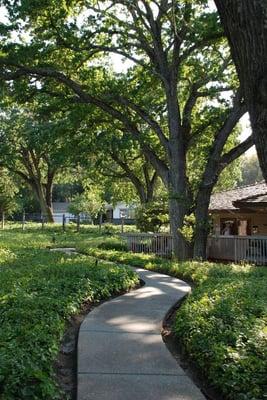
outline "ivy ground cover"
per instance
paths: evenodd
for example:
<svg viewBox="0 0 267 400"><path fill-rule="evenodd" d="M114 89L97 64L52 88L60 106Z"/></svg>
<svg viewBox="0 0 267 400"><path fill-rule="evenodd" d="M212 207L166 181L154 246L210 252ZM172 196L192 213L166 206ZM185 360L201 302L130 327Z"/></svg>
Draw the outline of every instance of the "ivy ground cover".
<svg viewBox="0 0 267 400"><path fill-rule="evenodd" d="M76 255L68 256L61 253L51 252L46 248L51 242L51 231L41 232L37 230L29 230L24 232L11 230L0 233L0 400L56 399L65 398L56 383L53 365L58 353L60 344L67 322L71 315L78 313L81 306L84 302L95 302L129 289L137 284L139 278L129 269L101 262L96 265L95 260L88 256ZM71 241L72 233L68 233L67 241ZM66 237L62 235L61 240L65 243Z"/></svg>
<svg viewBox="0 0 267 400"><path fill-rule="evenodd" d="M192 293L179 310L173 327L177 341L189 358L203 375L204 379L226 399L233 400L262 400L267 399L267 267L258 267L246 265L227 265L208 262L175 262L166 260L150 255L135 254L124 251L125 244L119 245L119 238L114 238L114 246L111 238L98 242L80 242L80 250L93 256L168 274L191 282L195 285Z"/></svg>

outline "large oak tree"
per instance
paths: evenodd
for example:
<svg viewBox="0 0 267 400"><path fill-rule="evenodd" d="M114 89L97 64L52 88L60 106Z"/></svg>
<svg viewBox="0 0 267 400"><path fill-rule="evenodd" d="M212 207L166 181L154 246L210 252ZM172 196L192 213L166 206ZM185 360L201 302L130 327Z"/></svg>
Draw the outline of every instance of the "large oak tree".
<svg viewBox="0 0 267 400"><path fill-rule="evenodd" d="M168 192L171 231L174 237L175 253L179 258L185 258L187 247L181 231L186 213L195 212L196 220L195 256L205 256L205 241L207 230L208 205L211 192L225 166L251 146L251 138L227 151L225 149L229 136L246 109L232 77L233 73L216 15L198 3L187 1L123 1L82 1L76 6L71 2L66 6L65 2L41 2L23 1L19 4L8 1L11 22L28 30L31 39L29 43L11 43L7 37L1 58L2 78L31 86L33 78L37 78L39 86L44 86L48 83L54 92L65 90L66 99L96 106L113 117L139 144L144 155L161 178ZM114 84L105 84L100 88L92 82L92 77L97 81L100 68L96 58L110 53L115 53L124 56L141 69L135 74L136 68L122 78L114 75ZM203 134L209 130L210 125L214 125L197 189L193 192L189 180L188 153ZM215 123L202 117L207 107L211 107L214 101L222 105L222 118ZM149 97L139 94L144 81L150 85ZM160 116L151 105L161 99L163 106ZM224 104L220 94L232 90L232 98ZM160 152L155 151L154 141L162 147ZM135 94L132 88L132 82L135 82ZM13 28L7 26L5 33Z"/></svg>

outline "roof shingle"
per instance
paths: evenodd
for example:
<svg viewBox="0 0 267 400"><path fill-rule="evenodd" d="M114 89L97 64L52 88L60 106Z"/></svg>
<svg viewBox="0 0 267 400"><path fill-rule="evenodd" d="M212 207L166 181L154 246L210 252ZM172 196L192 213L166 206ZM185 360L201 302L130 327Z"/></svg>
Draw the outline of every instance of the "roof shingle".
<svg viewBox="0 0 267 400"><path fill-rule="evenodd" d="M239 209L233 205L233 202L240 201L253 197L254 199L259 196L267 195L267 184L263 181L252 185L245 186L230 190L218 193L212 194L209 209L211 211L234 210Z"/></svg>

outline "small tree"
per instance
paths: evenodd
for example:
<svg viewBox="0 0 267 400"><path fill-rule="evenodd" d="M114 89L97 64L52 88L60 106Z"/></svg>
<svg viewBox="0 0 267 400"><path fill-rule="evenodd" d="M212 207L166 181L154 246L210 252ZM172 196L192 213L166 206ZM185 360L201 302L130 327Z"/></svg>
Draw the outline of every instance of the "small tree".
<svg viewBox="0 0 267 400"><path fill-rule="evenodd" d="M5 216L11 214L16 210L17 206L16 199L15 201L15 196L18 190L14 182L8 173L5 169L1 169L0 172L0 207L1 221L2 229L4 229L5 221Z"/></svg>
<svg viewBox="0 0 267 400"><path fill-rule="evenodd" d="M76 195L71 203L68 208L68 211L73 214L76 215L83 213L89 214L92 220L97 217L97 215L103 211L104 207L104 203L98 191L88 191L90 190L86 191L81 194Z"/></svg>

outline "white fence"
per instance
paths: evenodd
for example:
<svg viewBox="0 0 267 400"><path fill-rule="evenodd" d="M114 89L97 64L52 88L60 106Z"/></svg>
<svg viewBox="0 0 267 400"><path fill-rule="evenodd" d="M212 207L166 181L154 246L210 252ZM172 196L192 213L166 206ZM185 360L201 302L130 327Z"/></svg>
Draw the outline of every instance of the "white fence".
<svg viewBox="0 0 267 400"><path fill-rule="evenodd" d="M158 233L154 234L146 233L126 233L122 235L127 242L128 250L133 252L140 253L145 253L147 254L154 253L154 254L166 257L171 257L173 252L173 239L170 234Z"/></svg>
<svg viewBox="0 0 267 400"><path fill-rule="evenodd" d="M267 265L267 236L213 236L208 238L207 253L209 258L235 261L236 262L240 262L245 261L254 263L258 265Z"/></svg>

